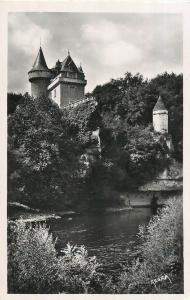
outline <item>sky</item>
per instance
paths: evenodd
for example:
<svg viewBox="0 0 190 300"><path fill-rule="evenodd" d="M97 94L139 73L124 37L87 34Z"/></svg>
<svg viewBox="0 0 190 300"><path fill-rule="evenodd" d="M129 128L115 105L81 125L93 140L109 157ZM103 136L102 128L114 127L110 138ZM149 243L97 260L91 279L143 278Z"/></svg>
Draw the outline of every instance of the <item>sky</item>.
<svg viewBox="0 0 190 300"><path fill-rule="evenodd" d="M133 74L140 73L146 78L151 78L166 71L178 74L182 72L183 56L183 51L182 16L179 14L155 14L103 13L49 13L45 12L39 13L9 13L8 36L8 92L22 93L29 92L30 88L28 80L28 72L31 68L37 55L40 45L40 41L48 67L52 68L57 60L63 61L69 51L76 65L82 65L87 81L86 92L90 92L99 84L103 84L107 82L112 78L118 78L123 76L127 71Z"/></svg>

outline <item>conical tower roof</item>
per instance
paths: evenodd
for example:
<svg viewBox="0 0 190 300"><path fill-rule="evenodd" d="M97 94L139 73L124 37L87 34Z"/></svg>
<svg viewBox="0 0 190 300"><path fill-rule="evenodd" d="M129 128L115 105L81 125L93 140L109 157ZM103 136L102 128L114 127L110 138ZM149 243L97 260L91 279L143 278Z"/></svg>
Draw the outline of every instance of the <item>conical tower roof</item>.
<svg viewBox="0 0 190 300"><path fill-rule="evenodd" d="M39 51L33 66L31 70L32 71L39 70L43 71L44 70L49 70L46 63L43 52L41 46L39 50Z"/></svg>
<svg viewBox="0 0 190 300"><path fill-rule="evenodd" d="M71 57L69 52L68 51L68 55L62 63L61 71L71 71L78 72L78 69Z"/></svg>
<svg viewBox="0 0 190 300"><path fill-rule="evenodd" d="M154 107L153 111L166 110L167 111L166 107L165 106L161 96L160 95L157 101L155 106Z"/></svg>

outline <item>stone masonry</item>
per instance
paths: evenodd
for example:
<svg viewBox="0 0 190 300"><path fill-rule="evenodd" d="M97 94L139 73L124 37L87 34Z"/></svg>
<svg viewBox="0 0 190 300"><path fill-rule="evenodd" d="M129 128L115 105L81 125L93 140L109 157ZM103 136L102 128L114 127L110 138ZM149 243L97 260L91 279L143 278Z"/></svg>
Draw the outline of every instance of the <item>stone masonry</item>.
<svg viewBox="0 0 190 300"><path fill-rule="evenodd" d="M67 56L63 62L57 61L54 68L50 69L47 66L43 53L41 46L32 69L28 72L29 80L31 83L31 96L37 98L43 96L48 96L58 104L61 108L69 105L84 99L85 87L86 83L85 76L82 67L77 67L71 57L69 51Z"/></svg>

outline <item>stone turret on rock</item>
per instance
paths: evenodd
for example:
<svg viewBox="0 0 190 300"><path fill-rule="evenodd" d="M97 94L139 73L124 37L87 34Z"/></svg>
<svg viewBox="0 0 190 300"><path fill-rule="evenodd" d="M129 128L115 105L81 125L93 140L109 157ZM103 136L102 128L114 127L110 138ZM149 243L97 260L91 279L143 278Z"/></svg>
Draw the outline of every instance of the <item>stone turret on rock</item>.
<svg viewBox="0 0 190 300"><path fill-rule="evenodd" d="M31 83L31 96L35 98L37 98L43 96L47 96L47 88L50 82L52 75L51 71L48 69L44 56L41 46L33 66L31 70L28 72L29 80Z"/></svg>
<svg viewBox="0 0 190 300"><path fill-rule="evenodd" d="M161 97L160 95L155 106L153 110L153 126L155 131L161 133L168 133L168 110L167 110Z"/></svg>
<svg viewBox="0 0 190 300"><path fill-rule="evenodd" d="M154 131L162 135L162 139L164 139L168 148L169 148L170 152L171 152L174 150L171 136L168 132L168 110L167 110L161 97L160 95L154 107L153 112L153 125Z"/></svg>

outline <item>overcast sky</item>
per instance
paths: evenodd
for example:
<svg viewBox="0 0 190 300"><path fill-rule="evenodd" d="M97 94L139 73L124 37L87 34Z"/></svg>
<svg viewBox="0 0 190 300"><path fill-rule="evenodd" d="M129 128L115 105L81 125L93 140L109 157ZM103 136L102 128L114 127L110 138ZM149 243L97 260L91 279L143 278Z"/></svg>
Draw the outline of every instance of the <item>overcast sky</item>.
<svg viewBox="0 0 190 300"><path fill-rule="evenodd" d="M40 44L40 36L43 51L45 56L46 62L49 68L53 67L58 58L62 61L67 55L68 48L74 61L78 66L81 63L88 82L86 88L86 92L91 90L98 84L102 84L110 80L110 78L117 78L123 76L125 72L129 71L134 74L138 72L149 78L165 71L178 73L182 73L182 16L175 14L129 14L125 13L121 14L101 13L9 13L9 19L8 40L9 44L8 51L8 90L15 92L25 92L29 91L29 86L27 74L33 64L38 52Z"/></svg>

